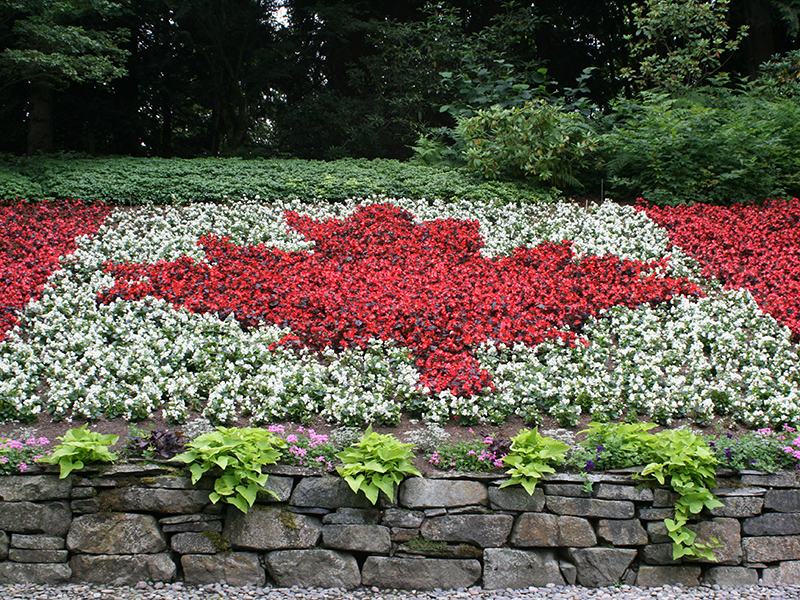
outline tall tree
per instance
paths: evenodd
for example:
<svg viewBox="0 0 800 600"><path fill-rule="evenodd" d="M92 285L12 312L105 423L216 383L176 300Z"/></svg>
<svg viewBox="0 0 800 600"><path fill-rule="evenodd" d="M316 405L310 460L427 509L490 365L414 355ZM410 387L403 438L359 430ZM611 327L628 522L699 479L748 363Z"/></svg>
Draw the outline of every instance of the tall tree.
<svg viewBox="0 0 800 600"><path fill-rule="evenodd" d="M106 83L123 75L128 52L123 46L129 33L126 29L108 24L122 15L123 7L122 3L103 0L0 0L0 20L11 23L10 36L0 56L0 69L7 86L27 81L29 92L27 154L53 151L53 95L55 90L63 89L71 83L95 82Z"/></svg>

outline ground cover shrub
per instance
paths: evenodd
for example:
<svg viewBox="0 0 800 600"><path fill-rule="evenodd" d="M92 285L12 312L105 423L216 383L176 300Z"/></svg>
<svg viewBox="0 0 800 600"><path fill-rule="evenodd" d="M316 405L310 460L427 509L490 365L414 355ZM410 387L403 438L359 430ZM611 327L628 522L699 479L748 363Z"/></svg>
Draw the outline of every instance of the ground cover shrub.
<svg viewBox="0 0 800 600"><path fill-rule="evenodd" d="M769 197L796 194L800 191L800 143L800 106L791 98L768 98L756 93L730 93L718 92L696 93L678 97L665 94L649 94L640 102L626 102L618 105L612 118L614 126L601 135L597 153L607 167L611 189L618 194L637 194L656 204L669 205L703 202L724 205L759 202Z"/></svg>
<svg viewBox="0 0 800 600"><path fill-rule="evenodd" d="M82 469L90 463L112 463L118 458L118 453L110 452L110 447L117 443L119 436L110 434L103 434L88 430L87 424L79 428L69 429L62 438L58 438L62 441L50 452L38 458L38 462L59 465L60 473L59 477L63 479L69 475L72 471Z"/></svg>
<svg viewBox="0 0 800 600"><path fill-rule="evenodd" d="M511 439L512 443L508 454L502 458L503 465L508 468L506 472L509 477L500 486L501 488L517 484L522 485L528 494L532 495L539 480L545 475L555 473L555 467L563 462L569 448L566 444L558 440L540 435L537 428L530 430L523 429Z"/></svg>
<svg viewBox="0 0 800 600"><path fill-rule="evenodd" d="M26 470L49 452L50 441L44 437L36 437L32 435L25 440L21 440L0 437L0 474L11 475L25 472Z"/></svg>
<svg viewBox="0 0 800 600"><path fill-rule="evenodd" d="M97 158L44 158L0 162L13 177L0 179L0 197L20 197L32 200L44 198L79 198L90 202L99 200L112 204L184 204L192 202L229 202L247 198L265 201L283 201L291 197L321 202L340 201L355 197L366 198L377 194L397 197L454 199L463 198L486 201L519 202L553 199L549 190L522 182L488 182L461 169L444 166L430 167L409 164L394 160L343 159L329 162L290 159L248 160L232 158L174 159L119 157ZM29 180L40 186L41 192L34 186L19 186ZM20 191L35 195L19 196Z"/></svg>
<svg viewBox="0 0 800 600"><path fill-rule="evenodd" d="M708 437L708 443L714 453L719 468L728 468L736 471L753 470L768 472L775 472L780 470L796 468L800 457L800 451L796 454L800 441L793 434L796 430L791 427L787 426L783 431L776 432L769 428L765 428L735 436L730 433L721 433ZM798 444L793 443L798 440Z"/></svg>

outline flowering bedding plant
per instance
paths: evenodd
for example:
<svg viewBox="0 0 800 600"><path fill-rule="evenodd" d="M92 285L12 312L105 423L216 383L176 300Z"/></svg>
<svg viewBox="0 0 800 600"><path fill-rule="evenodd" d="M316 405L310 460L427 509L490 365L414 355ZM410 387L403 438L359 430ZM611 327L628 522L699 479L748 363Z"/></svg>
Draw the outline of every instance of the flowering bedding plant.
<svg viewBox="0 0 800 600"><path fill-rule="evenodd" d="M236 202L229 205L200 204L113 212L92 238L78 237L74 253L61 257L60 267L13 317L19 320L0 345L0 418L30 420L45 410L55 418L146 417L160 410L170 421L181 422L192 409L222 424L244 414L254 423L306 422L319 415L341 425L395 424L404 412L431 422L498 422L517 414L534 424L543 411L570 425L585 411L602 420L635 413L663 423L687 417L704 424L716 414L729 415L751 426L796 422L800 416L798 357L791 330L761 310L748 289L704 277L704 255L691 258L646 211L607 203L586 209L570 204L503 205L399 199L369 198L334 204Z"/></svg>

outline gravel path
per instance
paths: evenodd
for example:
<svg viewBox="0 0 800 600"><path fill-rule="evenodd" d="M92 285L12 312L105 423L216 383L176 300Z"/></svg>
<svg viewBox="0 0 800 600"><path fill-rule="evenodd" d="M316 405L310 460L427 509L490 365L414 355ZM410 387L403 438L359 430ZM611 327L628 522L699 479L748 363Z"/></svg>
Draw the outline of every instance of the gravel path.
<svg viewBox="0 0 800 600"><path fill-rule="evenodd" d="M674 599L703 600L800 600L800 586L700 587L683 588L679 586L644 588L623 585L618 587L590 588L574 586L552 586L545 588L530 588L518 590L486 590L475 588L444 591L414 592L362 588L357 590L321 589L236 587L219 584L195 587L178 583L172 584L139 585L135 587L108 587L77 584L62 586L46 586L26 584L0 586L0 599L5 600L373 600L627 600L670 600Z"/></svg>

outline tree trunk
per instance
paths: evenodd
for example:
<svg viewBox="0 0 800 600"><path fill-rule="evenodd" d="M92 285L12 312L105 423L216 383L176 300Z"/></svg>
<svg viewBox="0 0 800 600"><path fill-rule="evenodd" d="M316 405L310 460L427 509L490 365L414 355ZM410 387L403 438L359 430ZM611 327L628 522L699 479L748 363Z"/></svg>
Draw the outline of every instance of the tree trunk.
<svg viewBox="0 0 800 600"><path fill-rule="evenodd" d="M45 83L33 81L30 87L30 103L28 117L27 153L29 156L38 153L49 153L54 150L53 135L53 89Z"/></svg>
<svg viewBox="0 0 800 600"><path fill-rule="evenodd" d="M748 74L751 80L758 76L760 65L771 58L775 51L774 35L769 4L763 0L749 0L748 5L748 14L749 28L748 35L745 39L748 57Z"/></svg>

